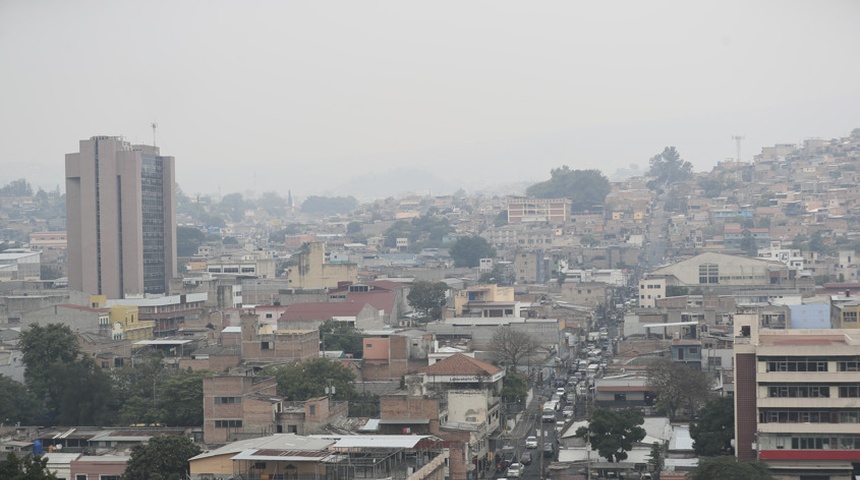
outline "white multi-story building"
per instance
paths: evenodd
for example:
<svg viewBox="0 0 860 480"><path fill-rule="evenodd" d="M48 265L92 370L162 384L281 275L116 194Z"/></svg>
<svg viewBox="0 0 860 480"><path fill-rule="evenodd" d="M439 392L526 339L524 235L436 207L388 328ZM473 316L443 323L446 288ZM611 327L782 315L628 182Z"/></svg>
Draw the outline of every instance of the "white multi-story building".
<svg viewBox="0 0 860 480"><path fill-rule="evenodd" d="M759 312L750 311L735 313L735 437L736 455L743 460L759 459L766 462L776 477L783 479L808 479L851 480L860 472L860 329L831 329L809 330L762 328Z"/></svg>

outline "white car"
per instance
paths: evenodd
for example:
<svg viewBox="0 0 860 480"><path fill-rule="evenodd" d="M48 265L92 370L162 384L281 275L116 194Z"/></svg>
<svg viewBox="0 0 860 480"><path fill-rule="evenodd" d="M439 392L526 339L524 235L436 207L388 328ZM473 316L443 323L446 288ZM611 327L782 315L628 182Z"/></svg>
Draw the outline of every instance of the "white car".
<svg viewBox="0 0 860 480"><path fill-rule="evenodd" d="M517 478L521 477L524 469L522 464L518 463L512 463L508 468L506 473L507 477L512 478Z"/></svg>
<svg viewBox="0 0 860 480"><path fill-rule="evenodd" d="M533 449L538 447L538 441L536 436L528 436L525 441L525 444L526 448Z"/></svg>
<svg viewBox="0 0 860 480"><path fill-rule="evenodd" d="M556 391L556 394L560 396L564 396L565 394L566 393L564 388L563 387L559 387Z"/></svg>

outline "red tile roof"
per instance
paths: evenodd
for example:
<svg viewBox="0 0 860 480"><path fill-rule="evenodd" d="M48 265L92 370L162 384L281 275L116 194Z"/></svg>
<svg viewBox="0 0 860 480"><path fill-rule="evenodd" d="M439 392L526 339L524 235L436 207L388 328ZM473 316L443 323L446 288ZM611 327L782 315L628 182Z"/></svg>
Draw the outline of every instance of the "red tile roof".
<svg viewBox="0 0 860 480"><path fill-rule="evenodd" d="M425 368L423 372L429 375L493 375L499 372L501 369L495 366L460 353L457 353L436 363Z"/></svg>

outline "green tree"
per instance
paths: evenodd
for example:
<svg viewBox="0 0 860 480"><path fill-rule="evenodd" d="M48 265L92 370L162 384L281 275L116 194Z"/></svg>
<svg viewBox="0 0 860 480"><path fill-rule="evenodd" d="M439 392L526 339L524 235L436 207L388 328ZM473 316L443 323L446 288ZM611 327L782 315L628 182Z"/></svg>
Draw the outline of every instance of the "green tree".
<svg viewBox="0 0 860 480"><path fill-rule="evenodd" d="M156 385L156 407L162 413L161 422L168 426L203 426L203 380L213 374L205 370L196 371L185 371L179 370L165 378L162 383Z"/></svg>
<svg viewBox="0 0 860 480"><path fill-rule="evenodd" d="M184 257L189 257L194 255L197 253L198 249L206 240L206 234L197 228L191 227L177 226L176 230L177 240L177 256Z"/></svg>
<svg viewBox="0 0 860 480"><path fill-rule="evenodd" d="M821 231L814 231L810 236L808 246L809 251L814 252L821 254L827 253L827 246L824 240L823 235Z"/></svg>
<svg viewBox="0 0 860 480"><path fill-rule="evenodd" d="M480 275L478 282L482 284L511 285L514 279L513 274L509 274L505 266L499 263L496 263L491 270Z"/></svg>
<svg viewBox="0 0 860 480"><path fill-rule="evenodd" d="M504 226L508 224L508 210L503 210L494 218L493 223L494 227L499 227Z"/></svg>
<svg viewBox="0 0 860 480"><path fill-rule="evenodd" d="M671 421L675 421L680 410L690 416L695 412L698 407L706 402L711 393L710 387L712 383L707 374L694 367L670 360L664 359L649 366L647 370L648 380L648 385L657 396L657 406L665 412Z"/></svg>
<svg viewBox="0 0 860 480"><path fill-rule="evenodd" d="M706 456L729 455L733 453L732 441L734 437L734 402L732 397L716 397L707 403L700 413L698 421L690 424L690 434L694 441L694 449L697 455Z"/></svg>
<svg viewBox="0 0 860 480"><path fill-rule="evenodd" d="M361 222L356 221L352 221L347 224L347 228L346 229L347 233L353 235L361 233L362 231L363 226Z"/></svg>
<svg viewBox="0 0 860 480"><path fill-rule="evenodd" d="M538 198L568 198L572 200L574 210L580 211L589 209L599 205L603 205L606 197L611 189L608 179L598 170L594 169L588 170L571 170L566 164L561 167L550 170L551 179L528 187L526 191L527 195Z"/></svg>
<svg viewBox="0 0 860 480"><path fill-rule="evenodd" d="M203 379L212 375L209 371L169 370L164 366L161 355L155 352L138 360L134 367L126 366L114 373L113 378L118 401L121 421L126 424L163 424L169 426L199 426L203 424Z"/></svg>
<svg viewBox="0 0 860 480"><path fill-rule="evenodd" d="M243 197L241 193L232 193L224 196L217 205L217 210L226 214L233 222L240 222L244 219L245 211L248 207L248 204Z"/></svg>
<svg viewBox="0 0 860 480"><path fill-rule="evenodd" d="M29 392L24 384L9 377L0 375L0 413L0 422L8 425L18 423L25 425L32 425L40 411L40 406L36 398Z"/></svg>
<svg viewBox="0 0 860 480"><path fill-rule="evenodd" d="M82 352L75 336L68 325L50 324L44 327L34 323L21 333L19 346L23 354L23 362L25 366L25 382L32 394L45 405L44 422L50 424L58 423L63 425L80 424L103 424L108 422L111 411L108 407L113 398L112 385L108 377L95 363L93 359Z"/></svg>
<svg viewBox="0 0 860 480"><path fill-rule="evenodd" d="M773 480L774 478L770 473L768 468L765 463L739 461L735 456L718 456L717 457L701 458L698 464L689 474L689 480L735 480L739 479L750 480Z"/></svg>
<svg viewBox="0 0 860 480"><path fill-rule="evenodd" d="M540 345L533 335L528 331L507 327L503 327L495 330L491 339L489 349L495 361L506 366L515 371L517 366L521 365L523 361L531 357L540 351Z"/></svg>
<svg viewBox="0 0 860 480"><path fill-rule="evenodd" d="M758 253L758 248L757 243L755 238L749 231L745 230L743 233L743 237L739 244L739 248L749 257L756 258Z"/></svg>
<svg viewBox="0 0 860 480"><path fill-rule="evenodd" d="M52 385L49 405L53 406L56 410L56 423L60 425L98 425L113 424L115 413L111 407L113 400L113 387L110 377L96 363L92 357L83 356L72 362L66 363L57 363L53 365Z"/></svg>
<svg viewBox="0 0 860 480"><path fill-rule="evenodd" d="M446 304L448 285L443 282L416 281L411 286L407 298L408 304L425 319L439 320L442 316L443 308Z"/></svg>
<svg viewBox="0 0 860 480"><path fill-rule="evenodd" d="M283 215L287 206L287 201L275 192L264 192L256 202L257 207L261 209L270 215L275 217Z"/></svg>
<svg viewBox="0 0 860 480"><path fill-rule="evenodd" d="M653 476L653 480L660 480L660 474L662 470L664 462L663 453L663 448L659 442L653 442L647 463L650 465L651 469L654 473Z"/></svg>
<svg viewBox="0 0 860 480"><path fill-rule="evenodd" d="M11 452L7 454L5 463L0 462L0 477L4 480L56 480L59 478L47 468L47 458L27 455L20 457Z"/></svg>
<svg viewBox="0 0 860 480"><path fill-rule="evenodd" d="M648 188L670 187L677 183L684 181L692 177L693 167L691 163L682 159L674 146L669 147L665 147L661 153L654 156L649 160L649 169L646 173L646 175L654 178L648 182Z"/></svg>
<svg viewBox="0 0 860 480"><path fill-rule="evenodd" d="M161 435L150 438L148 443L140 444L133 446L124 476L124 480L161 480L186 478L189 471L189 459L201 453L201 448L185 436Z"/></svg>
<svg viewBox="0 0 860 480"><path fill-rule="evenodd" d="M512 371L508 371L504 378L503 388L501 392L502 397L509 402L522 402L527 398L529 387L527 377L520 373Z"/></svg>
<svg viewBox="0 0 860 480"><path fill-rule="evenodd" d="M478 266L481 258L493 258L497 255L495 249L483 238L479 236L460 237L450 249L449 253L454 260L456 266L459 267L473 268Z"/></svg>
<svg viewBox="0 0 860 480"><path fill-rule="evenodd" d="M628 409L619 410L597 409L588 425L578 428L575 435L588 441L592 450L596 450L599 454L610 462L614 463L625 460L628 456L627 452L633 448L633 444L642 440L647 432L641 426L644 422L644 417L638 410Z"/></svg>
<svg viewBox="0 0 860 480"><path fill-rule="evenodd" d="M353 358L362 358L363 354L363 336L361 332L353 326L344 322L340 322L333 320L328 320L319 327L320 337L324 350L340 350L353 356Z"/></svg>
<svg viewBox="0 0 860 480"><path fill-rule="evenodd" d="M279 394L289 401L302 401L325 395L325 390L328 385L335 386L335 394L333 398L337 400L347 400L355 394L354 385L355 375L352 370L344 366L339 362L324 358L315 358L308 361L281 366L270 366L265 369L263 373L276 377L278 385L277 390Z"/></svg>
<svg viewBox="0 0 860 480"><path fill-rule="evenodd" d="M28 197L33 195L33 191L32 187L26 179L20 178L22 179L15 180L0 188L0 196L26 196Z"/></svg>

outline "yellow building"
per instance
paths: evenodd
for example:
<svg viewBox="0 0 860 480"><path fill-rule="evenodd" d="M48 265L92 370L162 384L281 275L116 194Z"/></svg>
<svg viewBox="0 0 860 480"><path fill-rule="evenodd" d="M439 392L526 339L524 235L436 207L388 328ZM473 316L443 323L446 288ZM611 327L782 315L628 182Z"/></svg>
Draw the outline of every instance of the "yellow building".
<svg viewBox="0 0 860 480"><path fill-rule="evenodd" d="M463 290L457 291L454 297L454 302L455 316L462 316L464 311L469 303L487 304L488 303L509 303L513 304L515 301L513 287L503 287L493 284L482 284L473 286Z"/></svg>
<svg viewBox="0 0 860 480"><path fill-rule="evenodd" d="M291 288L307 289L337 288L340 282L357 282L357 265L352 263L327 263L325 257L325 242L309 242L297 256L297 265L291 267L288 271L288 281Z"/></svg>
<svg viewBox="0 0 860 480"><path fill-rule="evenodd" d="M107 297L103 295L92 295L90 298L90 306L93 308L107 308L109 311L109 321L112 327L112 331L111 335L114 340L128 340L135 341L152 339L154 335L155 321L147 320L140 320L137 306L129 305L115 305L107 307Z"/></svg>

